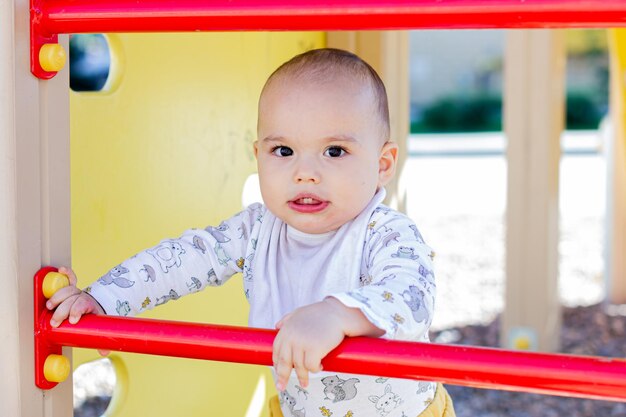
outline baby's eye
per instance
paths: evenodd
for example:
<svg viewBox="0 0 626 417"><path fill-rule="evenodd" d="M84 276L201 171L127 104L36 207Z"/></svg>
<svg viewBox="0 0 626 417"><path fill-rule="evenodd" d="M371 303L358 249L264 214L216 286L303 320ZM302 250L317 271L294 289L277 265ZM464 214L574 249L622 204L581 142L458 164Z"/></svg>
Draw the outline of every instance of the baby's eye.
<svg viewBox="0 0 626 417"><path fill-rule="evenodd" d="M338 146L331 146L325 150L324 155L327 156L334 158L343 156L346 152L344 149Z"/></svg>
<svg viewBox="0 0 626 417"><path fill-rule="evenodd" d="M293 151L291 148L284 146L277 146L273 148L271 152L275 155L281 157L285 157L293 155Z"/></svg>

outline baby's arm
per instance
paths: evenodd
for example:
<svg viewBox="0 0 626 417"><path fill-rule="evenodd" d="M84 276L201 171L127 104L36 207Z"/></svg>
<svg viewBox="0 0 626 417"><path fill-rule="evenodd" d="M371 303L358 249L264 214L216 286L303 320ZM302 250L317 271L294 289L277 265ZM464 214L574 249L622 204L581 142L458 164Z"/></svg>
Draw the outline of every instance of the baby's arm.
<svg viewBox="0 0 626 417"><path fill-rule="evenodd" d="M46 306L49 310L55 310L51 319L50 324L54 327L58 327L63 321L69 317L70 324L76 324L84 314L106 314L97 301L87 293L77 288L77 278L74 272L70 268L60 267L59 272L67 276L69 280L70 285L60 289L47 301Z"/></svg>
<svg viewBox="0 0 626 417"><path fill-rule="evenodd" d="M77 321L82 314L93 312L112 315L131 316L203 289L207 286L220 286L235 273L240 272L250 256L251 236L255 224L259 223L263 213L261 205L253 205L215 227L188 230L180 238L163 240L159 245L141 252L118 265L96 281L83 291L77 288L75 275L71 280L72 285L66 288L50 300L49 309L57 308L52 320L57 326L64 319L69 317L71 322Z"/></svg>
<svg viewBox="0 0 626 417"><path fill-rule="evenodd" d="M433 316L436 291L432 259L434 255L431 249L425 242L414 224L408 217L393 211L386 212L382 211L371 217L375 226L368 235L364 253L365 272L361 279L361 286L347 292L331 294L348 307L357 308L376 326L386 331L383 337L390 339L416 341L428 341L428 332Z"/></svg>
<svg viewBox="0 0 626 417"><path fill-rule="evenodd" d="M364 256L369 275L361 287L348 292L332 294L321 302L300 308L285 316L277 325L279 332L274 342L273 359L277 377L277 386L279 390L284 388L292 368L296 370L300 384L308 382L308 373L321 371L320 361L347 336L369 336L405 340L426 340L434 308L435 285L432 269L432 251L424 242L416 227L406 216L391 211L379 213L377 218L372 219L377 228L372 229L365 247Z"/></svg>
<svg viewBox="0 0 626 417"><path fill-rule="evenodd" d="M308 372L318 372L322 370L321 361L329 352L341 343L345 336L366 336L379 337L385 332L373 325L359 309L347 307L336 299L332 297L328 297L322 301L299 308L283 317L276 326L279 331L275 339L273 349L273 360L277 381L277 388L280 392L284 389L292 369L295 369L300 384L304 389L308 384Z"/></svg>

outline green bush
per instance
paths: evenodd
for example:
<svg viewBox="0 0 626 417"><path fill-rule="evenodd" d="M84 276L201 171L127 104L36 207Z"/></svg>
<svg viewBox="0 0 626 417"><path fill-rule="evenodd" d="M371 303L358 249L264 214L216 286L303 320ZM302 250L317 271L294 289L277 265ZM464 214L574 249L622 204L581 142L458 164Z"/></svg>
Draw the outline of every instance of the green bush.
<svg viewBox="0 0 626 417"><path fill-rule="evenodd" d="M438 100L423 110L421 120L411 120L410 133L454 133L465 132L502 131L502 100L500 96L476 95L463 97L446 97ZM594 99L593 92L568 92L566 106L566 129L597 129L603 114L602 108L603 104Z"/></svg>
<svg viewBox="0 0 626 417"><path fill-rule="evenodd" d="M566 108L566 125L568 129L596 129L600 122L602 115L597 104L593 101L591 94L583 92L570 92L567 97Z"/></svg>
<svg viewBox="0 0 626 417"><path fill-rule="evenodd" d="M423 110L422 118L419 122L411 123L411 133L424 132L461 132L484 131L496 131L501 130L501 110L502 106L500 96L481 96L453 97L442 98Z"/></svg>

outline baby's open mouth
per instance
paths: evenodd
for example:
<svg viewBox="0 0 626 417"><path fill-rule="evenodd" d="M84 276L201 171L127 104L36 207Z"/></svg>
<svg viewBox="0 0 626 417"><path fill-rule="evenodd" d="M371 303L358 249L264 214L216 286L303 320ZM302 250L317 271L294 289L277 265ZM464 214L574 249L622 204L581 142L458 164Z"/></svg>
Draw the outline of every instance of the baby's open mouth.
<svg viewBox="0 0 626 417"><path fill-rule="evenodd" d="M289 202L289 205L293 210L304 213L312 213L324 210L329 204L329 202L323 200L316 196L311 196L307 195L305 196L299 196Z"/></svg>
<svg viewBox="0 0 626 417"><path fill-rule="evenodd" d="M318 200L311 197L306 197L304 198L300 198L294 201L297 204L310 205L319 204L322 202Z"/></svg>

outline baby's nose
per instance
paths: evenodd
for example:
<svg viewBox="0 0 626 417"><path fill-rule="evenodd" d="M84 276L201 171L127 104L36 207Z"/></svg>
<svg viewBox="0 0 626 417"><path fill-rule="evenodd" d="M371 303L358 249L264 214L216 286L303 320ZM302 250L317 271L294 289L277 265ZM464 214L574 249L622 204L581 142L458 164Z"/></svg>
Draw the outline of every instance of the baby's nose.
<svg viewBox="0 0 626 417"><path fill-rule="evenodd" d="M298 183L308 183L308 182L316 184L319 183L319 177L314 175L301 174L296 176L295 181Z"/></svg>
<svg viewBox="0 0 626 417"><path fill-rule="evenodd" d="M294 181L297 183L312 183L316 184L320 182L321 178L320 171L316 164L312 161L306 159L299 162L296 168L294 176Z"/></svg>

